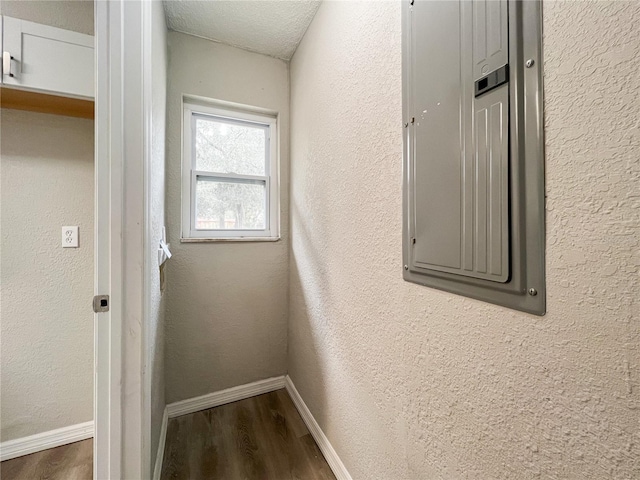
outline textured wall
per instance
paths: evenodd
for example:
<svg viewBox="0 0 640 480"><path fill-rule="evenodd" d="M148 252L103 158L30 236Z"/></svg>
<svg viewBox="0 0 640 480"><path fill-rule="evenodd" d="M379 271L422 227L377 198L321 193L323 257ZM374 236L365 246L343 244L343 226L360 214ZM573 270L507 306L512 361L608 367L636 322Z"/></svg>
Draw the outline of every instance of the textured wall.
<svg viewBox="0 0 640 480"><path fill-rule="evenodd" d="M637 61L640 55L640 3L636 2L547 2L544 11L546 90L548 315L537 317L404 282L401 271L401 49L399 2L323 2L291 63L292 142L289 373L313 413L355 479L494 479L563 478L567 479L640 478L640 314L638 304L640 180L640 78Z"/></svg>
<svg viewBox="0 0 640 480"><path fill-rule="evenodd" d="M47 25L91 35L94 35L94 4L93 0L0 0L0 14Z"/></svg>
<svg viewBox="0 0 640 480"><path fill-rule="evenodd" d="M286 372L288 254L288 120L289 98L288 65L283 61L179 33L169 32L169 67L167 135L167 201L168 231L174 256L169 262L167 270L166 351L166 398L168 403L281 374ZM279 112L281 183L281 242L203 243L180 243L181 135L181 94L189 94L260 107Z"/></svg>
<svg viewBox="0 0 640 480"><path fill-rule="evenodd" d="M89 120L2 109L0 114L1 140L0 154L1 198L1 342L1 440L5 441L92 420L93 414L93 315L90 302L93 295L94 123ZM62 249L60 228L64 225L79 225L79 247L75 249Z"/></svg>
<svg viewBox="0 0 640 480"><path fill-rule="evenodd" d="M164 357L164 319L165 307L164 296L161 292L157 250L162 233L162 228L165 224L165 147L167 60L166 40L167 32L163 8L160 1L152 1L151 5L152 45L151 59L152 71L152 94L151 143L152 153L149 178L151 194L150 241L147 252L149 256L151 304L148 321L147 336L148 356L151 387L151 445L151 473L155 464L165 404Z"/></svg>

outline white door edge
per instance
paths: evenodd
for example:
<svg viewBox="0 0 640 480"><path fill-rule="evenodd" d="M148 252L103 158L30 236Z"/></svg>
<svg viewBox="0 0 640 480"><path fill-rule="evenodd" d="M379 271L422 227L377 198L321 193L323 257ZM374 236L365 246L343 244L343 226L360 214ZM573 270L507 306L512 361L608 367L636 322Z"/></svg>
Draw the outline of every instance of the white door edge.
<svg viewBox="0 0 640 480"><path fill-rule="evenodd" d="M94 463L94 480L119 480L121 476L121 440L122 436L121 417L122 307L122 259L123 255L122 234L123 179L122 132L122 66L119 58L121 37L121 3L95 1L96 86L95 105L95 226L94 293L110 296L110 312L94 314Z"/></svg>

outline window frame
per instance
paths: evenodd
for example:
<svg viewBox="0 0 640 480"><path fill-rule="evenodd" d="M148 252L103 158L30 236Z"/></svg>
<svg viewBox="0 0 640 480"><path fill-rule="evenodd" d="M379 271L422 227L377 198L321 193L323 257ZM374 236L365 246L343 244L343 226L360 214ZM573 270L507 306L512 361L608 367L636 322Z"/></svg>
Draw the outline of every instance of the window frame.
<svg viewBox="0 0 640 480"><path fill-rule="evenodd" d="M191 99L183 98L182 159L182 190L181 241L186 242L221 241L279 241L279 169L277 115L259 112L255 109L245 108L232 108L225 106L214 105L209 102L199 102ZM218 121L235 125L248 125L264 128L267 146L265 150L265 175L233 174L196 170L195 140L195 123L197 118L213 118ZM265 228L257 230L243 229L195 229L196 202L196 185L199 178L215 181L228 181L232 183L265 184Z"/></svg>

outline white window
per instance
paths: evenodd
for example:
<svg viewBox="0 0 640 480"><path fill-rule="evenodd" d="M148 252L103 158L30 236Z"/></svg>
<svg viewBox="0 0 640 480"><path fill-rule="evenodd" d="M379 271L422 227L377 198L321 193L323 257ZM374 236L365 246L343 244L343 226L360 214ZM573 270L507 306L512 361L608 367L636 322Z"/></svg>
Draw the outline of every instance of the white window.
<svg viewBox="0 0 640 480"><path fill-rule="evenodd" d="M279 238L279 203L276 117L247 111L236 110L184 102L182 190L182 239L237 239L252 240L265 239L271 240Z"/></svg>

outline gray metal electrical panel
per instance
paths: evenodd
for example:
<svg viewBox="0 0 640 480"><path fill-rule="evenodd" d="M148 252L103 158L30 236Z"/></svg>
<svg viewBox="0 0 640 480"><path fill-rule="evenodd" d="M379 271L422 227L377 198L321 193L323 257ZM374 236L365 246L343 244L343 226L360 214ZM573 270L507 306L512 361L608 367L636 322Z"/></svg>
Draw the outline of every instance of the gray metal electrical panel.
<svg viewBox="0 0 640 480"><path fill-rule="evenodd" d="M414 282L537 314L545 313L544 256L544 160L542 126L541 19L539 1L501 0L404 0L403 5L403 77L404 151L404 217L403 240L404 279Z"/></svg>

